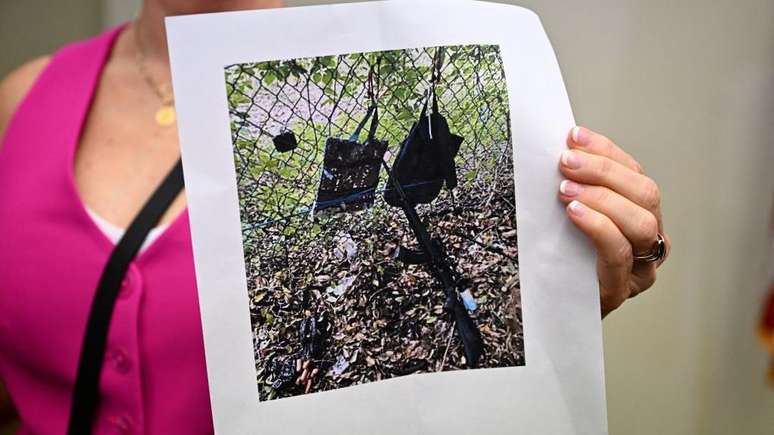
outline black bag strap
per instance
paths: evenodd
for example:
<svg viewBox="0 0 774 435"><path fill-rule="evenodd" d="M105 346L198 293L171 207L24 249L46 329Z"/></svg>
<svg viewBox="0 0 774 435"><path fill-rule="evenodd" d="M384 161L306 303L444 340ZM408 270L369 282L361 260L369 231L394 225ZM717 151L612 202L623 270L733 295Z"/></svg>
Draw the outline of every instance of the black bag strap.
<svg viewBox="0 0 774 435"><path fill-rule="evenodd" d="M382 56L378 56L376 64L376 68L371 70L371 77L369 77L369 95L371 100L371 104L374 110L374 113L368 136L368 140L370 141L375 139L377 129L379 125L378 96L380 88L380 69L382 60Z"/></svg>
<svg viewBox="0 0 774 435"><path fill-rule="evenodd" d="M426 91L423 106L420 117L420 119L427 117L428 131L429 137L433 139L432 121L431 116L439 114L439 110L437 94L437 85L441 80L442 69L443 65L445 52L443 47L438 47L432 59L432 64L430 81L430 85ZM428 106L432 99L432 109L431 113L428 113Z"/></svg>
<svg viewBox="0 0 774 435"><path fill-rule="evenodd" d="M349 139L350 142L358 142L361 133L363 129L376 110L376 107L372 105L369 108L364 119L360 123Z"/></svg>
<svg viewBox="0 0 774 435"><path fill-rule="evenodd" d="M378 105L374 104L373 109L374 113L369 131L368 138L369 141L374 140L376 136L376 132L379 125L379 118Z"/></svg>
<svg viewBox="0 0 774 435"><path fill-rule="evenodd" d="M184 187L182 164L179 160L134 219L113 251L102 273L91 307L81 350L75 386L73 391L68 434L73 435L91 434L92 425L99 401L99 379L104 360L107 336L114 306L127 270L140 249L151 229L155 227L168 208Z"/></svg>
<svg viewBox="0 0 774 435"><path fill-rule="evenodd" d="M382 57L377 58L376 66L372 65L370 68L367 80L367 93L370 101L370 105L365 116L349 139L352 142L358 142L360 134L370 118L371 122L368 134L368 140L374 140L379 123L378 104L378 91L380 84L380 68Z"/></svg>
<svg viewBox="0 0 774 435"><path fill-rule="evenodd" d="M434 55L431 77L432 105L433 113L439 113L437 95L437 86L442 77L442 70L445 57L445 51L444 47L438 47Z"/></svg>

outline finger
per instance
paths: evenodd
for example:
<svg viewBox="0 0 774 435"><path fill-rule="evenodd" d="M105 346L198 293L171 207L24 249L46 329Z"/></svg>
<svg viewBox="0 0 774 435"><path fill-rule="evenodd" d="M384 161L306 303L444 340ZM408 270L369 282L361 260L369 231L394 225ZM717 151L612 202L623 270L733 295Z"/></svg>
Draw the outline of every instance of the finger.
<svg viewBox="0 0 774 435"><path fill-rule="evenodd" d="M657 237L658 225L653 214L610 190L603 187L579 185L566 179L560 186L560 199L565 202L576 200L609 217L631 243L634 249L634 253L645 253L651 250ZM630 297L634 297L653 286L656 280L656 270L659 263L647 263L634 261L630 281Z"/></svg>
<svg viewBox="0 0 774 435"><path fill-rule="evenodd" d="M584 185L565 179L560 185L560 199L566 203L576 200L609 217L622 233L631 243L635 254L644 254L651 251L658 238L659 226L656 216L651 212L645 209L612 190L602 186Z"/></svg>
<svg viewBox="0 0 774 435"><path fill-rule="evenodd" d="M574 181L590 185L604 186L618 193L633 202L650 211L660 220L660 205L661 199L658 185L651 179L644 175L640 174L609 158L576 150L567 150L562 155L560 162L560 170L565 177Z"/></svg>
<svg viewBox="0 0 774 435"><path fill-rule="evenodd" d="M608 217L576 200L571 202L567 207L567 211L571 220L583 233L587 235L597 249L597 271L600 284L602 311L606 314L621 305L630 295L629 277L631 272L633 255L630 243L612 221Z"/></svg>
<svg viewBox="0 0 774 435"><path fill-rule="evenodd" d="M644 263L634 262L631 279L632 286L631 287L631 293L630 297L634 297L638 295L651 287L655 284L657 275L657 263Z"/></svg>
<svg viewBox="0 0 774 435"><path fill-rule="evenodd" d="M566 142L570 148L577 149L589 153L609 158L619 163L640 174L644 173L642 166L629 154L616 145L612 140L602 135L583 127L575 127L571 131Z"/></svg>

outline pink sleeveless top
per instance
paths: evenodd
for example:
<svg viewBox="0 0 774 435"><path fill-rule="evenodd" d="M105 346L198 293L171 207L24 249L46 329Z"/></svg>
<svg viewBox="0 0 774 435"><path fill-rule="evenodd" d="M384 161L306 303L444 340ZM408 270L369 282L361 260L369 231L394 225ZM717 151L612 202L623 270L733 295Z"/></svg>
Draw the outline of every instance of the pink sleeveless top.
<svg viewBox="0 0 774 435"><path fill-rule="evenodd" d="M114 246L92 221L77 193L73 175L74 154L101 72L120 29L115 29L92 39L65 47L54 56L20 106L7 129L0 153L0 375L22 420L20 434L62 434L66 431L77 364L89 308L101 273ZM109 331L105 364L100 378L101 399L94 434L212 434L212 426L188 218L185 212L131 264L115 309Z"/></svg>

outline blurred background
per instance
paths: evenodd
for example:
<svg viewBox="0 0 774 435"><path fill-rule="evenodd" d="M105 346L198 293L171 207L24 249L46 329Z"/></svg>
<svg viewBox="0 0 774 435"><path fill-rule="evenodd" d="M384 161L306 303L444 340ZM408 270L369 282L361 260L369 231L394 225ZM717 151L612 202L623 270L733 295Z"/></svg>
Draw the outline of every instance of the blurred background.
<svg viewBox="0 0 774 435"><path fill-rule="evenodd" d="M774 146L770 137L774 123L774 0L729 1L597 0L562 2L547 0L500 1L525 6L539 13L558 56L578 123L605 133L636 156L662 188L666 225L675 245L670 259L661 270L658 285L604 320L606 371L610 433L640 435L733 434L774 435L774 386L766 383L767 354L754 336L767 287L769 237L768 226L774 194ZM0 0L0 76L24 61L133 17L141 0L71 0L64 2L33 0ZM290 0L292 6L331 2Z"/></svg>

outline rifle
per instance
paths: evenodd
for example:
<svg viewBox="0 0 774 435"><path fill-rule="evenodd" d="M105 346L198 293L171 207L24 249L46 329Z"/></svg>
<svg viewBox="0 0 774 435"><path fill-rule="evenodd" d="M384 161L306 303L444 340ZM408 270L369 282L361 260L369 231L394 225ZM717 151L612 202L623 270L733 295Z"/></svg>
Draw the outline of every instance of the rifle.
<svg viewBox="0 0 774 435"><path fill-rule="evenodd" d="M399 181L394 177L386 161L382 160L382 164L388 175L389 182L398 195L400 206L409 221L409 225L417 238L421 249L421 253L408 252L405 256L411 258L410 264L426 264L430 269L432 275L441 283L446 298L444 308L454 319L459 336L463 343L467 366L474 369L483 353L483 342L478 328L471 318L460 296L460 282L455 278L456 274L450 264L444 251L443 245L439 240L433 239L419 217L414 207L409 201Z"/></svg>
<svg viewBox="0 0 774 435"><path fill-rule="evenodd" d="M437 197L444 183L450 188L456 187L456 174L454 166L454 158L464 138L449 133L447 122L438 113L438 105L434 90L432 113L427 117L427 100L420 121L415 124L401 151L401 156L416 157L406 149L415 135L428 135L430 150L411 162L407 167L400 167L400 155L392 170L383 157L388 144L375 138L379 120L377 95L380 84L379 68L382 60L379 56L375 65L371 65L367 83L367 91L371 104L365 117L349 140L329 139L326 143L323 171L315 211L331 208L336 204L348 204L339 210L352 211L372 206L373 202L373 193L378 182L379 166L384 166L393 189L386 188L384 198L388 205L402 208L422 250L417 252L401 248L399 260L409 264L422 264L428 266L433 276L441 283L445 296L444 308L454 319L458 333L463 343L467 366L474 369L483 353L483 342L478 328L471 318L460 295L464 293L461 283L449 262L442 243L432 239L414 208L416 203L429 203ZM408 196L400 180L407 172L409 177L419 174L429 178L407 183L412 190ZM358 141L359 133L372 115L371 126L367 140L362 145ZM435 71L433 75L433 87L440 76L440 71ZM417 172L417 167L432 168L431 172ZM435 68L439 70L441 61L437 59ZM434 139L433 130L437 133Z"/></svg>

